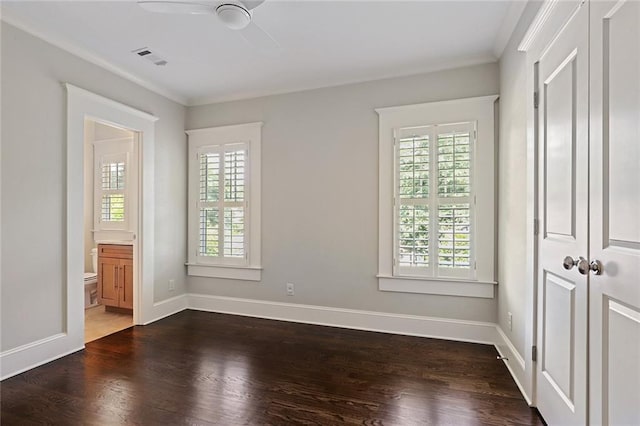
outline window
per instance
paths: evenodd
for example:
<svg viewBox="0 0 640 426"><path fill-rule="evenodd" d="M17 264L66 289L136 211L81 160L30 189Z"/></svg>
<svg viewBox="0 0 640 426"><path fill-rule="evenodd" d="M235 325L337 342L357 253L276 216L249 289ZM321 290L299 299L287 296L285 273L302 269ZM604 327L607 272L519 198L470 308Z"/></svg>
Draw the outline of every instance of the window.
<svg viewBox="0 0 640 426"><path fill-rule="evenodd" d="M188 131L190 156L189 173L190 198L189 207L189 260L187 264L190 275L251 280L260 280L260 123Z"/></svg>
<svg viewBox="0 0 640 426"><path fill-rule="evenodd" d="M494 275L495 227L494 208L495 152L493 115L495 96L377 109L380 118L379 231L379 266L378 277L380 290L493 298Z"/></svg>
<svg viewBox="0 0 640 426"><path fill-rule="evenodd" d="M461 123L397 129L395 137L395 193L396 207L394 215L395 245L394 266L396 275L442 277L474 278L474 262L471 244L473 232L472 217L473 202L472 185L472 156L475 137L475 123Z"/></svg>
<svg viewBox="0 0 640 426"><path fill-rule="evenodd" d="M119 160L115 159L108 161L102 163L101 172L102 177L100 190L101 194L101 203L100 222L124 222L125 216L125 163L124 159Z"/></svg>
<svg viewBox="0 0 640 426"><path fill-rule="evenodd" d="M245 218L247 210L247 201L245 196L248 190L245 184L245 168L247 161L247 146L243 144L230 144L204 148L199 154L199 198L198 202L199 218L199 247L196 256L211 259L218 263L246 264L247 260Z"/></svg>
<svg viewBox="0 0 640 426"><path fill-rule="evenodd" d="M134 231L131 226L136 220L129 220L136 207L136 190L137 174L135 163L130 159L135 158L133 135L126 137L92 141L94 162L93 193L94 227L94 236L95 241L108 240L130 240Z"/></svg>

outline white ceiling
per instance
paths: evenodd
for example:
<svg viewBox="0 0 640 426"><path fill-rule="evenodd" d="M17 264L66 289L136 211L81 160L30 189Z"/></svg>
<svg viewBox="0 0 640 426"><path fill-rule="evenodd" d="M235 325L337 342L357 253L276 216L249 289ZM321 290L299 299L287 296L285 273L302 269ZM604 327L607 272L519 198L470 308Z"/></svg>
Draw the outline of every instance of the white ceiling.
<svg viewBox="0 0 640 426"><path fill-rule="evenodd" d="M186 105L192 105L302 90L418 73L439 69L495 61L500 54L522 10L523 2L495 1L297 1L267 0L254 10L253 20L279 42L283 49L277 57L266 55L251 46L235 32L224 27L214 15L169 15L146 12L133 1L94 2L74 1L2 1L2 19L129 78ZM168 61L168 65L160 68L130 52L141 47L148 47Z"/></svg>

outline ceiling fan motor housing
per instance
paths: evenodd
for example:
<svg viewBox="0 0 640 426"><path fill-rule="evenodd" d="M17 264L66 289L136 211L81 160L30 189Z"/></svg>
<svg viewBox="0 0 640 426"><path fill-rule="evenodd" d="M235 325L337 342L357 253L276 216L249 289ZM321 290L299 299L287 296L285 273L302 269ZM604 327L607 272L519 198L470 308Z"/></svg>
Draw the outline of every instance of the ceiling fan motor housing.
<svg viewBox="0 0 640 426"><path fill-rule="evenodd" d="M235 30L240 30L248 26L251 21L251 15L247 9L243 5L236 3L224 3L216 8L216 12L221 21L229 28Z"/></svg>

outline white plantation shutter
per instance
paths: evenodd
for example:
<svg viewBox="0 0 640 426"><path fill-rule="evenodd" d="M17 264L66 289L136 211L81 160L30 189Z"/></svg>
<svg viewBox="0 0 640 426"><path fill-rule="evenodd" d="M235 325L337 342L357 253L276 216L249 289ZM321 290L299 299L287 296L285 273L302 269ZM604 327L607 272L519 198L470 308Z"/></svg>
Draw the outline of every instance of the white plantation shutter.
<svg viewBox="0 0 640 426"><path fill-rule="evenodd" d="M424 275L430 274L431 268L430 243L431 233L430 202L431 184L430 167L432 132L430 126L420 128L404 129L399 132L399 138L396 142L397 194L396 225L397 241L396 263L400 270L408 274Z"/></svg>
<svg viewBox="0 0 640 426"><path fill-rule="evenodd" d="M114 154L108 154L98 155L96 161L94 197L95 201L95 213L96 229L128 230L128 201L127 197L128 191L128 169L129 165L127 153L116 153Z"/></svg>
<svg viewBox="0 0 640 426"><path fill-rule="evenodd" d="M475 123L461 123L397 129L395 133L395 174L394 197L395 201L394 230L394 275L469 278L474 277L473 240L473 184L472 180L473 146L475 135Z"/></svg>
<svg viewBox="0 0 640 426"><path fill-rule="evenodd" d="M438 193L438 261L438 276L470 277L471 261L471 211L472 203L471 168L472 140L474 136L474 125L468 124L441 126L436 127L438 146L438 179L437 183Z"/></svg>
<svg viewBox="0 0 640 426"><path fill-rule="evenodd" d="M248 162L247 146L243 142L223 145L204 147L198 152L199 176L199 195L198 199L199 223L199 241L197 255L200 261L227 264L245 264L247 259L247 229L246 225L248 184L246 177Z"/></svg>
<svg viewBox="0 0 640 426"><path fill-rule="evenodd" d="M102 195L101 200L101 221L106 222L120 222L124 221L125 211L125 162L116 160L102 163L101 172L102 177L101 184Z"/></svg>

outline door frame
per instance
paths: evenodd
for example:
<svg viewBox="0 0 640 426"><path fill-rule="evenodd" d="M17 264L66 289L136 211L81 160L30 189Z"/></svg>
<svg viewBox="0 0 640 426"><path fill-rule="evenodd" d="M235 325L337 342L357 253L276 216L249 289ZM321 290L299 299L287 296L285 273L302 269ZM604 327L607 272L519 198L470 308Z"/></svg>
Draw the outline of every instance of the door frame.
<svg viewBox="0 0 640 426"><path fill-rule="evenodd" d="M66 307L65 330L67 335L76 347L84 347L84 289L82 285L84 266L83 216L84 212L84 152L85 146L84 135L85 119L91 120L130 130L136 133L134 144L137 155L138 176L137 225L133 242L134 258L134 302L133 323L139 325L152 321L153 305L154 269L154 151L155 123L159 118L145 112L88 91L68 83L63 83L67 93L67 112L66 237Z"/></svg>

